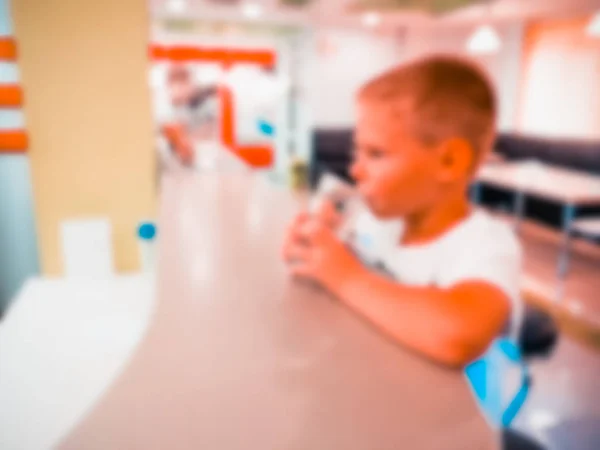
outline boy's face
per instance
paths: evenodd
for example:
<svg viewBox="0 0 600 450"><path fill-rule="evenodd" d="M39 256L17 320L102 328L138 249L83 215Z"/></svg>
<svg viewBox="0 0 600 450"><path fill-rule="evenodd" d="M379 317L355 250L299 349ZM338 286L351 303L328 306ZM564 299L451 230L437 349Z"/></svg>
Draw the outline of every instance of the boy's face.
<svg viewBox="0 0 600 450"><path fill-rule="evenodd" d="M440 201L441 197L449 190L460 177L460 172L464 172L464 167L457 167L455 147L448 155L447 145L428 148L418 140L410 126L417 117L407 105L406 112L399 116L390 114L389 106L376 102L360 101L358 105L358 118L355 135L355 158L351 168L351 173L364 200L375 215L381 219L403 217L422 213Z"/></svg>

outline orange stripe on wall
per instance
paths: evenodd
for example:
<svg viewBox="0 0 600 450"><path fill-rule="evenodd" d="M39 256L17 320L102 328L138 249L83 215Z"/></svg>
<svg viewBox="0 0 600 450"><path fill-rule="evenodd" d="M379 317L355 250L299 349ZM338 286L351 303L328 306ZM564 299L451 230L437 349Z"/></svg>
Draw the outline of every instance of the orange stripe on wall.
<svg viewBox="0 0 600 450"><path fill-rule="evenodd" d="M27 150L28 146L28 139L27 135L24 131L18 130L9 130L5 131L0 131L0 152L7 152L12 153L23 152Z"/></svg>
<svg viewBox="0 0 600 450"><path fill-rule="evenodd" d="M219 87L219 92L221 107L220 116L221 114L221 140L224 146L231 151L235 152L238 156L252 166L258 168L264 168L272 166L274 158L274 150L272 146L266 145L256 145L240 146L236 145L235 138L234 98L231 89L223 85Z"/></svg>
<svg viewBox="0 0 600 450"><path fill-rule="evenodd" d="M22 89L17 85L10 84L4 85L0 84L0 107L9 108L19 107L22 106L23 100L23 96Z"/></svg>
<svg viewBox="0 0 600 450"><path fill-rule="evenodd" d="M257 145L253 146L240 146L236 148L236 152L239 156L242 159L255 168L264 168L271 167L274 161L274 148L268 145Z"/></svg>
<svg viewBox="0 0 600 450"><path fill-rule="evenodd" d="M189 62L193 61L212 62L220 63L227 66L235 64L254 64L266 67L273 67L276 62L276 55L274 51L268 50L253 50L199 47L183 46L175 46L169 47L157 45L152 45L149 52L152 59L157 60L166 60L176 62Z"/></svg>
<svg viewBox="0 0 600 450"><path fill-rule="evenodd" d="M221 107L220 115L221 127L221 143L232 151L235 143L234 115L233 117L234 109L233 93L229 87L223 85L219 87L219 95Z"/></svg>
<svg viewBox="0 0 600 450"><path fill-rule="evenodd" d="M0 38L0 60L5 60L12 61L16 60L17 56L17 52L16 45L14 39L8 38Z"/></svg>
<svg viewBox="0 0 600 450"><path fill-rule="evenodd" d="M251 50L216 48L186 47L166 47L158 45L151 45L149 51L150 57L155 60L167 60L175 62L187 62L191 61L219 63L227 67L237 64L254 64L269 68L276 64L276 52L269 50ZM270 167L274 160L274 148L269 145L260 145L238 146L235 141L234 97L232 90L223 84L219 88L219 95L221 106L220 116L221 126L221 141L224 146L254 167L261 168Z"/></svg>

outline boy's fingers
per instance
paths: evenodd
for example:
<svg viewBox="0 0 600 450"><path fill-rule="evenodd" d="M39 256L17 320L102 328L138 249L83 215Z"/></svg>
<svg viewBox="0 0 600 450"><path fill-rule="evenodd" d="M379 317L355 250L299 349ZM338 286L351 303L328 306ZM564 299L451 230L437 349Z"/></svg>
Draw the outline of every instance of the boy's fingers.
<svg viewBox="0 0 600 450"><path fill-rule="evenodd" d="M316 209L315 216L328 227L334 229L338 228L341 223L342 217L340 213L336 209L334 205L331 201L327 200L323 200Z"/></svg>
<svg viewBox="0 0 600 450"><path fill-rule="evenodd" d="M298 228L297 232L298 232L297 238L302 241L307 245L314 245L319 243L326 239L327 235L331 233L330 229L320 222L316 221L309 221L304 224Z"/></svg>
<svg viewBox="0 0 600 450"><path fill-rule="evenodd" d="M290 272L294 277L303 278L314 278L314 272L309 264L296 264L298 265L293 265L290 270Z"/></svg>
<svg viewBox="0 0 600 450"><path fill-rule="evenodd" d="M311 218L311 215L307 212L305 211L301 211L294 219L292 223L292 227L296 227L301 225L307 221Z"/></svg>
<svg viewBox="0 0 600 450"><path fill-rule="evenodd" d="M310 215L305 212L300 212L294 219L286 232L282 248L284 259L285 257L286 249L293 243L302 239L300 228L310 219Z"/></svg>
<svg viewBox="0 0 600 450"><path fill-rule="evenodd" d="M307 232L310 228L310 226L307 221L307 223L295 227L290 230L286 239L286 244L291 245L305 245L303 246L309 245L310 241L309 237L307 236Z"/></svg>
<svg viewBox="0 0 600 450"><path fill-rule="evenodd" d="M297 233L290 232L287 236L283 244L282 249L282 254L284 261L288 261L290 258L290 254L293 248L298 245L301 241L297 235Z"/></svg>
<svg viewBox="0 0 600 450"><path fill-rule="evenodd" d="M297 244L293 244L288 246L285 253L285 261L295 264L305 263L310 260L311 254L311 250L307 247L303 245Z"/></svg>

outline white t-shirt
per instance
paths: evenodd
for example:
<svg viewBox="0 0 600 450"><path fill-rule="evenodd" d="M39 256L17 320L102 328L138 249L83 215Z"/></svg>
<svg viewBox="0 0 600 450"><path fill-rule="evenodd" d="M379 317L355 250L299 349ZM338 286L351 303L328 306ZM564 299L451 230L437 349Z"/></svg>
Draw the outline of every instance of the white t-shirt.
<svg viewBox="0 0 600 450"><path fill-rule="evenodd" d="M453 227L435 240L427 243L407 246L401 244L404 223L400 220L380 221L367 212L361 212L354 223L349 244L362 260L403 284L418 286L432 286L446 288L468 280L487 282L501 289L512 302L510 333L515 338L521 323L522 309L520 294L521 249L517 238L509 225L494 218L484 211L476 210L468 217Z"/></svg>

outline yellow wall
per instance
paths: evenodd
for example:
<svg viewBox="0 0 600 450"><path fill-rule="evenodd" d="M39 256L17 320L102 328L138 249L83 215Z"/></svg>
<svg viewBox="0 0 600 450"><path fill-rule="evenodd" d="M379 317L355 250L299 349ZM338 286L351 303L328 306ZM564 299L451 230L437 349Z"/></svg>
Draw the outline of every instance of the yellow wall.
<svg viewBox="0 0 600 450"><path fill-rule="evenodd" d="M12 0L12 10L19 51L19 63L25 94L25 110L27 127L30 137L30 153L37 225L42 269L45 274L56 275L62 272L58 223L67 218L90 216L108 216L112 222L116 268L122 271L138 268L135 228L138 220L153 215L155 199L154 178L154 158L150 94L147 81L147 52L149 19L145 0Z"/></svg>

